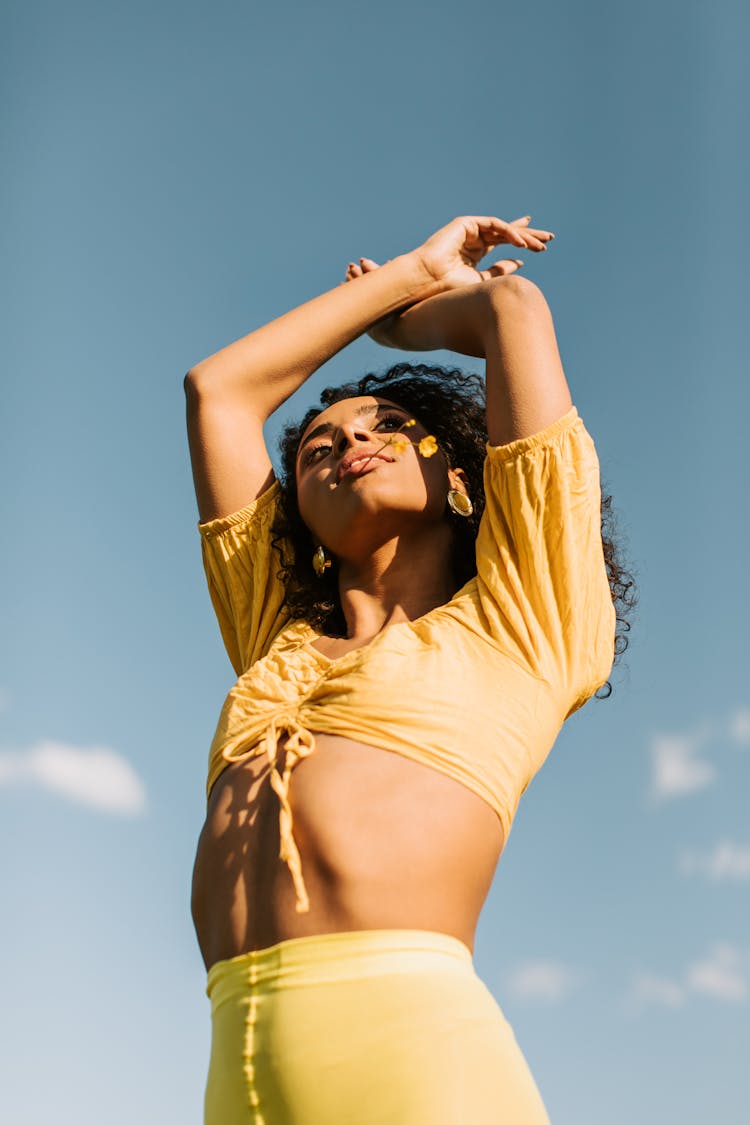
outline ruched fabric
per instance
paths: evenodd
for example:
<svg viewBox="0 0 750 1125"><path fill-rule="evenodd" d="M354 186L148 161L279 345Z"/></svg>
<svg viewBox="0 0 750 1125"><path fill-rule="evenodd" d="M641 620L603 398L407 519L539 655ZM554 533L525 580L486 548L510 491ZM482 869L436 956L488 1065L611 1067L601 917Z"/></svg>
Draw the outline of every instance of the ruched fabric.
<svg viewBox="0 0 750 1125"><path fill-rule="evenodd" d="M296 912L306 912L309 908L309 900L302 875L300 855L292 833L292 815L289 799L289 787L292 770L296 764L315 750L314 736L294 718L278 718L273 716L263 738L260 749L265 751L271 766L270 783L280 802L280 858L287 864L293 879L296 895ZM283 770L279 770L277 761L280 736L282 732L289 733L284 748L284 759ZM243 753L239 759L224 758L229 761L243 760L256 751L252 750Z"/></svg>
<svg viewBox="0 0 750 1125"><path fill-rule="evenodd" d="M365 645L333 661L312 646L320 634L304 621L288 619L279 572L281 559L272 530L281 495L277 482L241 512L200 525L207 579L224 641L239 678L227 696L210 750L207 793L227 765L261 753L272 763L271 784L279 797L281 849L295 884L298 912L309 908L292 823L288 789L295 764L315 750L314 733L333 734L394 752L438 770L474 791L497 812L507 840L521 796L545 761L565 719L582 706L607 679L614 655L615 615L602 548L599 466L593 442L574 406L545 430L502 446L487 446L484 475L486 505L476 543L477 574L447 602L416 620L390 625Z"/></svg>

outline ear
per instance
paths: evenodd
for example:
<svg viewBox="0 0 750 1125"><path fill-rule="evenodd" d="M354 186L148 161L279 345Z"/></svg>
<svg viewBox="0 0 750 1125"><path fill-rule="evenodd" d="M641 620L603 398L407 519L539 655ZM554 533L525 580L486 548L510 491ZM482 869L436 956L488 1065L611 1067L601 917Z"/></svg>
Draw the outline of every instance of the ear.
<svg viewBox="0 0 750 1125"><path fill-rule="evenodd" d="M448 476L450 487L456 489L469 495L469 480L463 469L448 469Z"/></svg>

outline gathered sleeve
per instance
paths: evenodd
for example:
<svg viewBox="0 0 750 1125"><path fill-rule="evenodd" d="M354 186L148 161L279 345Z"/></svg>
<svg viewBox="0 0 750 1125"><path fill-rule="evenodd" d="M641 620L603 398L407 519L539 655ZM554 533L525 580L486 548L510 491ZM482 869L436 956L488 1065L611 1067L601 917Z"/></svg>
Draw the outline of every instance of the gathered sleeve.
<svg viewBox="0 0 750 1125"><path fill-rule="evenodd" d="M477 538L477 581L480 601L492 640L552 688L563 720L584 704L606 681L613 663L616 620L605 563L601 533L601 491L598 456L593 442L575 406L541 432L500 446L487 445L484 475L486 504Z"/></svg>
<svg viewBox="0 0 750 1125"><path fill-rule="evenodd" d="M272 542L272 527L280 502L280 485L275 482L252 503L230 515L199 524L204 565L209 591L228 656L238 676L264 655L287 619L284 609L285 586L278 575L281 565L281 555Z"/></svg>

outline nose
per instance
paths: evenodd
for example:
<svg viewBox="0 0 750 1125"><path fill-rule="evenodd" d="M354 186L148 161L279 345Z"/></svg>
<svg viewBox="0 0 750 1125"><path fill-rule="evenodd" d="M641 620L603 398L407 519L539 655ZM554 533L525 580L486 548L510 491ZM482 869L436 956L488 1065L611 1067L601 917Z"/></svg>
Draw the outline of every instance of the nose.
<svg viewBox="0 0 750 1125"><path fill-rule="evenodd" d="M342 457L347 448L355 446L358 442L365 442L369 440L369 434L366 428L356 421L342 423L338 428L335 440L333 444L338 457Z"/></svg>

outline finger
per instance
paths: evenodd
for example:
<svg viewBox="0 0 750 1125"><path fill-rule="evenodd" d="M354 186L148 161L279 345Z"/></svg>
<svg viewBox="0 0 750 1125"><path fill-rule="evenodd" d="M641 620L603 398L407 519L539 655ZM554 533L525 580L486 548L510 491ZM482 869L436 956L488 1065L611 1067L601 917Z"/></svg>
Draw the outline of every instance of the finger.
<svg viewBox="0 0 750 1125"><path fill-rule="evenodd" d="M537 252L547 250L546 241L535 234L528 230L524 230L523 235L528 249Z"/></svg>
<svg viewBox="0 0 750 1125"><path fill-rule="evenodd" d="M532 216L527 215L511 221L510 225L518 227L522 225L525 229L523 233L531 234L540 239L553 239L555 236L553 232L540 229L532 228L528 225Z"/></svg>
<svg viewBox="0 0 750 1125"><path fill-rule="evenodd" d="M489 244L495 244L503 242L511 242L519 246L524 246L528 244L524 241L525 231L521 231L509 223L496 217L489 216L470 216L468 220L478 225L480 237Z"/></svg>
<svg viewBox="0 0 750 1125"><path fill-rule="evenodd" d="M483 247L488 247L502 243L511 243L526 248L526 243L523 237L523 232L509 223L494 216L473 216L464 216L454 220L454 224L460 226L470 241L478 241Z"/></svg>
<svg viewBox="0 0 750 1125"><path fill-rule="evenodd" d="M479 272L483 281L491 280L491 278L503 276L516 272L524 264L522 260L518 259L505 259L495 263L486 269Z"/></svg>
<svg viewBox="0 0 750 1125"><path fill-rule="evenodd" d="M524 223L522 232L524 236L531 236L538 241L547 242L555 238L554 232L530 227L522 220L515 220L513 224L518 225ZM526 220L531 219L527 215Z"/></svg>
<svg viewBox="0 0 750 1125"><path fill-rule="evenodd" d="M522 236L528 249L538 252L547 248L547 243L554 238L554 233L547 231L527 228L516 228Z"/></svg>
<svg viewBox="0 0 750 1125"><path fill-rule="evenodd" d="M495 244L507 242L538 252L546 249L546 242L554 238L554 233L547 231L533 229L527 226L521 228L518 224L530 220L530 216L524 216L512 223L508 223L496 217L471 216L469 220L478 224L480 237L489 244Z"/></svg>

